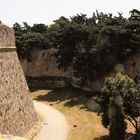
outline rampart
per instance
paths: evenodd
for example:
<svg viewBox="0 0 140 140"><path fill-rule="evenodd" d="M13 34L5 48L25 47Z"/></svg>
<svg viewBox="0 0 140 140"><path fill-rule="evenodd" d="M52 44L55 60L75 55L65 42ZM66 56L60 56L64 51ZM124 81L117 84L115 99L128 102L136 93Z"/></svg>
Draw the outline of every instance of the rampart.
<svg viewBox="0 0 140 140"><path fill-rule="evenodd" d="M76 87L80 87L78 83L78 79L75 78L72 70L70 69L66 71L59 70L57 66L57 61L55 57L54 58L55 50L56 49L41 50L37 49L32 51L32 60L33 61L29 62L25 59L23 60L22 58L20 61L24 71L26 77L34 77L34 79L32 78L28 80L28 84L35 87L37 86L44 85L41 87L51 87L47 84L49 83L46 79L46 82L42 82L42 80L38 81L39 77L60 77L65 77L70 80L71 85L75 86ZM113 73L122 72L128 75L134 79L140 84L140 49L139 51L130 57L125 60L124 63L115 65L114 70L112 70ZM95 92L100 90L102 86L104 81L104 77L93 82L92 89ZM56 80L58 84L55 84L57 88L61 84L57 78L56 78ZM84 87L85 90L90 90L91 87ZM63 84L64 86L68 84Z"/></svg>
<svg viewBox="0 0 140 140"><path fill-rule="evenodd" d="M4 134L9 134L13 135L22 136L36 123L37 119L36 113L33 104L32 100L29 94L29 90L25 79L24 74L17 56L15 45L14 33L13 30L8 27L4 25L0 25L0 132Z"/></svg>

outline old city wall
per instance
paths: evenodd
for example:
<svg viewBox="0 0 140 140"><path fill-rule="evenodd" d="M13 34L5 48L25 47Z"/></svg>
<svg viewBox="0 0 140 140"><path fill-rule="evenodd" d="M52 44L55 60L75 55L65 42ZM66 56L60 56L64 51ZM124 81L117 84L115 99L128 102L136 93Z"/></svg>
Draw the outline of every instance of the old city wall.
<svg viewBox="0 0 140 140"><path fill-rule="evenodd" d="M29 62L25 59L20 59L21 64L23 68L25 74L27 78L27 80L29 87L40 87L45 88L43 87L52 88L60 88L68 86L69 81L67 80L71 78L73 74L71 70L66 71L60 70L58 69L56 60L54 56L56 50L52 48L53 49L44 50L40 50L36 49L32 50L32 60L33 61Z"/></svg>
<svg viewBox="0 0 140 140"><path fill-rule="evenodd" d="M48 50L33 50L32 55L32 60L31 62L27 62L27 60L20 60L24 71L25 75L31 77L51 76L66 77L71 79L71 84L76 87L79 87L77 80L73 75L72 69L65 72L61 70L58 69L56 60L54 56L52 55L56 52L55 51L54 49L50 49ZM140 51L137 52L137 53L129 58L122 64L117 64L114 68L113 72L117 73L118 72L122 72L127 74L133 78L137 77L137 81L139 78L139 84L140 82ZM93 82L93 91L99 91L103 84L103 81L104 77ZM89 87L84 87L85 90L90 90ZM35 84L37 83L39 82L35 82ZM44 86L47 85L46 83Z"/></svg>
<svg viewBox="0 0 140 140"><path fill-rule="evenodd" d="M1 133L15 135L22 136L36 123L37 119L36 113L33 104L32 100L29 94L29 90L25 79L23 71L17 56L15 45L14 33L13 30L8 27L4 25L0 25L0 131Z"/></svg>
<svg viewBox="0 0 140 140"><path fill-rule="evenodd" d="M56 51L56 50L52 48L53 49L42 50L36 49L32 50L32 60L33 61L29 62L25 59L20 59L21 64L23 68L24 72L26 76L36 77L47 76L53 76L60 77L58 76L65 77L70 77L71 75L71 71L63 71L58 69L56 60L54 56L54 55Z"/></svg>

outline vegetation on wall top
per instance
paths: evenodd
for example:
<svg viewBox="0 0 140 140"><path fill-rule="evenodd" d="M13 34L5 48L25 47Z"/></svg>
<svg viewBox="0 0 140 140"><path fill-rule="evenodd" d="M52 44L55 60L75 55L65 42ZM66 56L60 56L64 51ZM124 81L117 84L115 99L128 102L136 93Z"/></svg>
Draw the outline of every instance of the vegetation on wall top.
<svg viewBox="0 0 140 140"><path fill-rule="evenodd" d="M54 21L54 24L48 26L44 24L34 24L31 28L25 21L22 26L16 23L12 26L15 31L16 39L16 44L19 57L26 58L29 62L32 59L31 54L32 49L36 48L43 49L47 49L51 47L56 48L57 52L55 56L57 58L58 68L67 70L67 68L72 67L74 71L76 77L80 78L81 84L87 84L92 86L93 81L108 73L113 68L116 63L121 63L130 55L134 54L140 47L140 12L135 9L130 12L130 17L126 18L120 13L118 13L118 16L114 16L111 14L98 13L100 12L93 13L93 16L88 18L86 15L82 14L71 17L68 19L64 17L60 17L59 19Z"/></svg>

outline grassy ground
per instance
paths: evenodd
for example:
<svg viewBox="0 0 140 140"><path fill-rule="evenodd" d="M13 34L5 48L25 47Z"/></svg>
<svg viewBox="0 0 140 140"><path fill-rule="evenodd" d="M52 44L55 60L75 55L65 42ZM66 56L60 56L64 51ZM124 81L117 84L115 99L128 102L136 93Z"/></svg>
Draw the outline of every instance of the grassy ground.
<svg viewBox="0 0 140 140"><path fill-rule="evenodd" d="M91 95L87 92L82 91L77 89L65 89L61 90L34 90L31 92L33 99L43 102L52 106L57 109L65 115L68 122L69 122L70 132L69 130L68 140L105 140L107 136L108 132L101 124L101 118L94 113L95 112L90 112L86 107L86 103L89 98Z"/></svg>

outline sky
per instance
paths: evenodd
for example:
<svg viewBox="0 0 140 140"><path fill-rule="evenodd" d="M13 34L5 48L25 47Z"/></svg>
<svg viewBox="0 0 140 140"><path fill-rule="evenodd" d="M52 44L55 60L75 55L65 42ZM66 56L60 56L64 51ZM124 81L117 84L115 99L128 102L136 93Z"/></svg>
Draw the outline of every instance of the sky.
<svg viewBox="0 0 140 140"><path fill-rule="evenodd" d="M31 25L39 23L43 23L49 25L53 23L53 21L57 19L62 16L68 18L71 16L82 13L85 14L89 17L97 10L100 12L111 13L112 13L117 16L117 12L122 12L125 17L129 17L129 11L133 9L137 9L140 10L140 0L0 0L0 20L5 24L12 27L12 25L16 22L20 23L20 25L23 21L29 23L27 24Z"/></svg>

